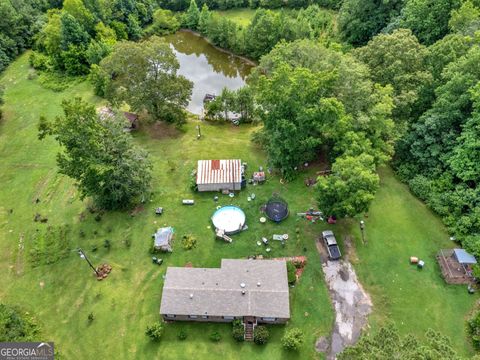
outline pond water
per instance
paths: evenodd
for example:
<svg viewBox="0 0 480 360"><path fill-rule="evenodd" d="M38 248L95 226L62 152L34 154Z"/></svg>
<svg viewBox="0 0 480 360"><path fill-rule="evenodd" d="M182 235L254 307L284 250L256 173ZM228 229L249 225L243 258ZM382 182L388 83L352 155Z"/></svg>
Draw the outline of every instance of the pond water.
<svg viewBox="0 0 480 360"><path fill-rule="evenodd" d="M203 38L193 33L185 31L180 31L172 35L169 35L165 37L173 49L180 64L179 73L188 79L193 82L192 98L186 109L193 113L200 115L203 108L203 99L206 93L219 95L224 87L233 90L240 88L245 85L245 80L253 68L252 64L245 60L217 49Z"/></svg>

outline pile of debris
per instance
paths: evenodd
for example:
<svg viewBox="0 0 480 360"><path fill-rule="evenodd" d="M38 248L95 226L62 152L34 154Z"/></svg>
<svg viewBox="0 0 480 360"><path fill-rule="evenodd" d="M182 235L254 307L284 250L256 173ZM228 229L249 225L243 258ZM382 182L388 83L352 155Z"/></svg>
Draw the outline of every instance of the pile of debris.
<svg viewBox="0 0 480 360"><path fill-rule="evenodd" d="M98 280L102 280L106 278L110 272L111 272L112 268L111 266L105 263L96 268L97 281Z"/></svg>

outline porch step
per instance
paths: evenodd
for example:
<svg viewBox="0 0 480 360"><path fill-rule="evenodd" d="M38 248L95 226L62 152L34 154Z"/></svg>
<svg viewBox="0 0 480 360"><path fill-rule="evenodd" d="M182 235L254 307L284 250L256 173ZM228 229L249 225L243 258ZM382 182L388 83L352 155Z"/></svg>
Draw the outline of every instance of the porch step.
<svg viewBox="0 0 480 360"><path fill-rule="evenodd" d="M245 336L244 334L245 341L253 341L253 332L254 326L255 325L246 323L245 326Z"/></svg>

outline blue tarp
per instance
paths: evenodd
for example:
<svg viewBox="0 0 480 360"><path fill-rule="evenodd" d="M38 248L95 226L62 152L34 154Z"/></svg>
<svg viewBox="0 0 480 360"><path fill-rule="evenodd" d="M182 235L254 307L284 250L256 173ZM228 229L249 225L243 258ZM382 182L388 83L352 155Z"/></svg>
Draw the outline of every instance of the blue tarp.
<svg viewBox="0 0 480 360"><path fill-rule="evenodd" d="M477 262L474 256L470 254L463 249L454 249L454 252L455 256L459 262L459 263L464 264L476 264Z"/></svg>

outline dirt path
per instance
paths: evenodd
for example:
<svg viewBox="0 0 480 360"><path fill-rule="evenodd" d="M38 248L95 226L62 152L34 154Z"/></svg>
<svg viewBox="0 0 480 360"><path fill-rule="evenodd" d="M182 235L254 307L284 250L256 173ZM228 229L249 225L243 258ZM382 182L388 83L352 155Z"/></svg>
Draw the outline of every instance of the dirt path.
<svg viewBox="0 0 480 360"><path fill-rule="evenodd" d="M329 291L330 296L335 312L335 321L333 331L330 339L322 337L317 340L316 347L316 351L327 353L327 360L335 359L337 354L343 350L346 346L353 344L358 340L362 330L367 324L368 317L372 308L372 303L370 298L361 285L351 264L347 260L335 261L329 261L323 244L317 241L317 246L322 262L322 267Z"/></svg>

